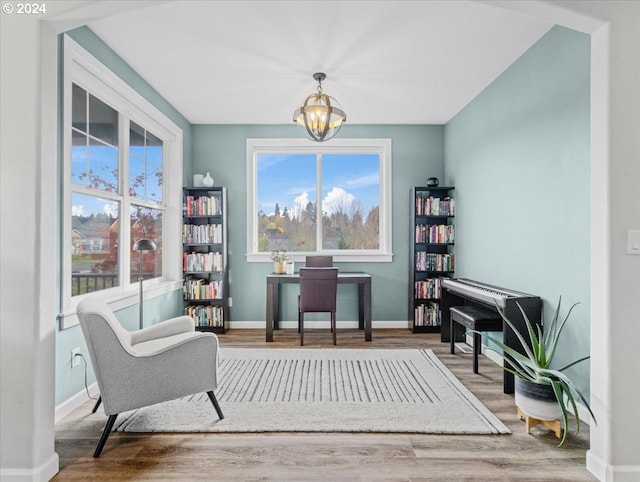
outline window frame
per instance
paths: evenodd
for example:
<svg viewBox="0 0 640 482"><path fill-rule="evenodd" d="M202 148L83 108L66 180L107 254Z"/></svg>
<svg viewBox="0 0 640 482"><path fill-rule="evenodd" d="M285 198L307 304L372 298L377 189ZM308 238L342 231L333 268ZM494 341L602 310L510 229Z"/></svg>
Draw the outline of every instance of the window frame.
<svg viewBox="0 0 640 482"><path fill-rule="evenodd" d="M65 329L78 324L76 309L78 302L89 296L106 300L115 311L139 303L138 282L130 283L130 254L128 249L121 249L119 255L119 286L82 295L71 296L71 245L68 241L71 237L71 197L74 192L99 197L119 198L120 203L120 221L119 246L130 246L130 209L132 204L163 210L163 243L162 276L144 281L144 300L181 288L180 256L180 245L170 240L179 239L183 169L183 134L181 129L141 95L71 38L65 34L63 38L64 56L62 86L62 141L61 213L59 241L60 263L60 312L59 317L60 329ZM119 193L115 195L71 184L72 113L71 108L72 84L76 84L109 105L118 112ZM135 122L163 141L163 199L160 204L128 196L128 157L129 121Z"/></svg>
<svg viewBox="0 0 640 482"><path fill-rule="evenodd" d="M310 252L290 252L295 262L302 262L307 254L331 254L335 262L391 262L393 257L392 244L392 143L390 138L334 138L320 144L306 139L292 138L246 138L247 205L247 235L246 256L247 262L270 262L270 252L258 252L257 182L257 156L264 153L303 154L346 154L353 153L368 154L375 153L380 155L380 227L379 250L325 250Z"/></svg>

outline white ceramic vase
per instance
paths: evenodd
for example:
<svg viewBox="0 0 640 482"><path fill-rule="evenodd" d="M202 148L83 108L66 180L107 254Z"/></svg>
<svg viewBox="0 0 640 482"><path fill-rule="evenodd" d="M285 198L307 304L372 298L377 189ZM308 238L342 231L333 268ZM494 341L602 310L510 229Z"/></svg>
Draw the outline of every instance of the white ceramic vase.
<svg viewBox="0 0 640 482"><path fill-rule="evenodd" d="M212 187L214 184L214 180L210 175L208 171L202 181L202 185L206 187Z"/></svg>

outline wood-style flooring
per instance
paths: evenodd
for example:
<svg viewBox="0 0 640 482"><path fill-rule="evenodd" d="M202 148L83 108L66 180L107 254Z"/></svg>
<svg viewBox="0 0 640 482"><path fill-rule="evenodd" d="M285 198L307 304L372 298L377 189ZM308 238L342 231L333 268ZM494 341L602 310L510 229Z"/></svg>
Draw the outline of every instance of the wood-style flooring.
<svg viewBox="0 0 640 482"><path fill-rule="evenodd" d="M591 481L596 480L585 468L585 455L589 445L589 426L581 423L578 437L572 431L563 447L557 448L558 440L547 428L535 427L530 435L525 433L524 422L517 419L513 396L502 394L502 369L482 355L480 358L480 374L472 374L472 354L449 354L449 344L439 342L439 334L413 334L408 330L373 330L373 342L364 342L363 332L356 330L338 330L338 348L431 348L443 362L513 433L509 435L445 435L354 433L186 434L148 434L112 433L100 459L94 459L92 455L102 429L101 422L87 421L94 401L88 402L56 425L56 450L60 458L60 472L53 480L138 480L283 481L565 481ZM264 330L236 330L219 335L221 346L268 348L299 347L296 330L277 330L274 343L266 343ZM305 330L305 348L332 348L330 330ZM287 417L285 412L273 416Z"/></svg>

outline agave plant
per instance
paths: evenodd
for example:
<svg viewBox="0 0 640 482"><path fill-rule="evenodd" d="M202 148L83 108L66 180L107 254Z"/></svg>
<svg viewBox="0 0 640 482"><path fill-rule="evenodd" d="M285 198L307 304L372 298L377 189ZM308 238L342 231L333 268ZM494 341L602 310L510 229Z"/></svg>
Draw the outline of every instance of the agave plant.
<svg viewBox="0 0 640 482"><path fill-rule="evenodd" d="M526 342L524 335L518 331L514 325L505 315L504 311L498 307L498 311L505 322L515 333L525 352L524 355L491 336L487 337L504 351L507 364L503 369L520 378L535 383L551 386L561 410L563 426L563 436L559 446L565 442L568 428L568 418L567 401L576 415L576 435L579 431L579 421L576 399L580 400L589 412L595 423L595 417L586 398L563 371L589 358L585 356L559 369L551 369L550 365L556 352L559 337L572 311L579 303L572 305L565 317L559 322L560 309L562 300L561 296L550 324L544 324L544 330L538 325L534 328L522 307L517 304L524 319L530 344Z"/></svg>

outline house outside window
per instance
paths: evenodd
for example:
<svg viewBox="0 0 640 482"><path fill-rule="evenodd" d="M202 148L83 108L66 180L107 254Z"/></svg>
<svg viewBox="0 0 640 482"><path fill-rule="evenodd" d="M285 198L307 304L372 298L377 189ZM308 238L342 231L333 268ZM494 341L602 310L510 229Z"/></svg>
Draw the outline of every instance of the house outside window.
<svg viewBox="0 0 640 482"><path fill-rule="evenodd" d="M391 227L390 223L391 203L391 143L389 139L334 139L321 145L298 139L247 139L248 203L248 261L266 261L270 252L282 248L301 261L305 255L319 253L332 255L336 261L391 261Z"/></svg>

